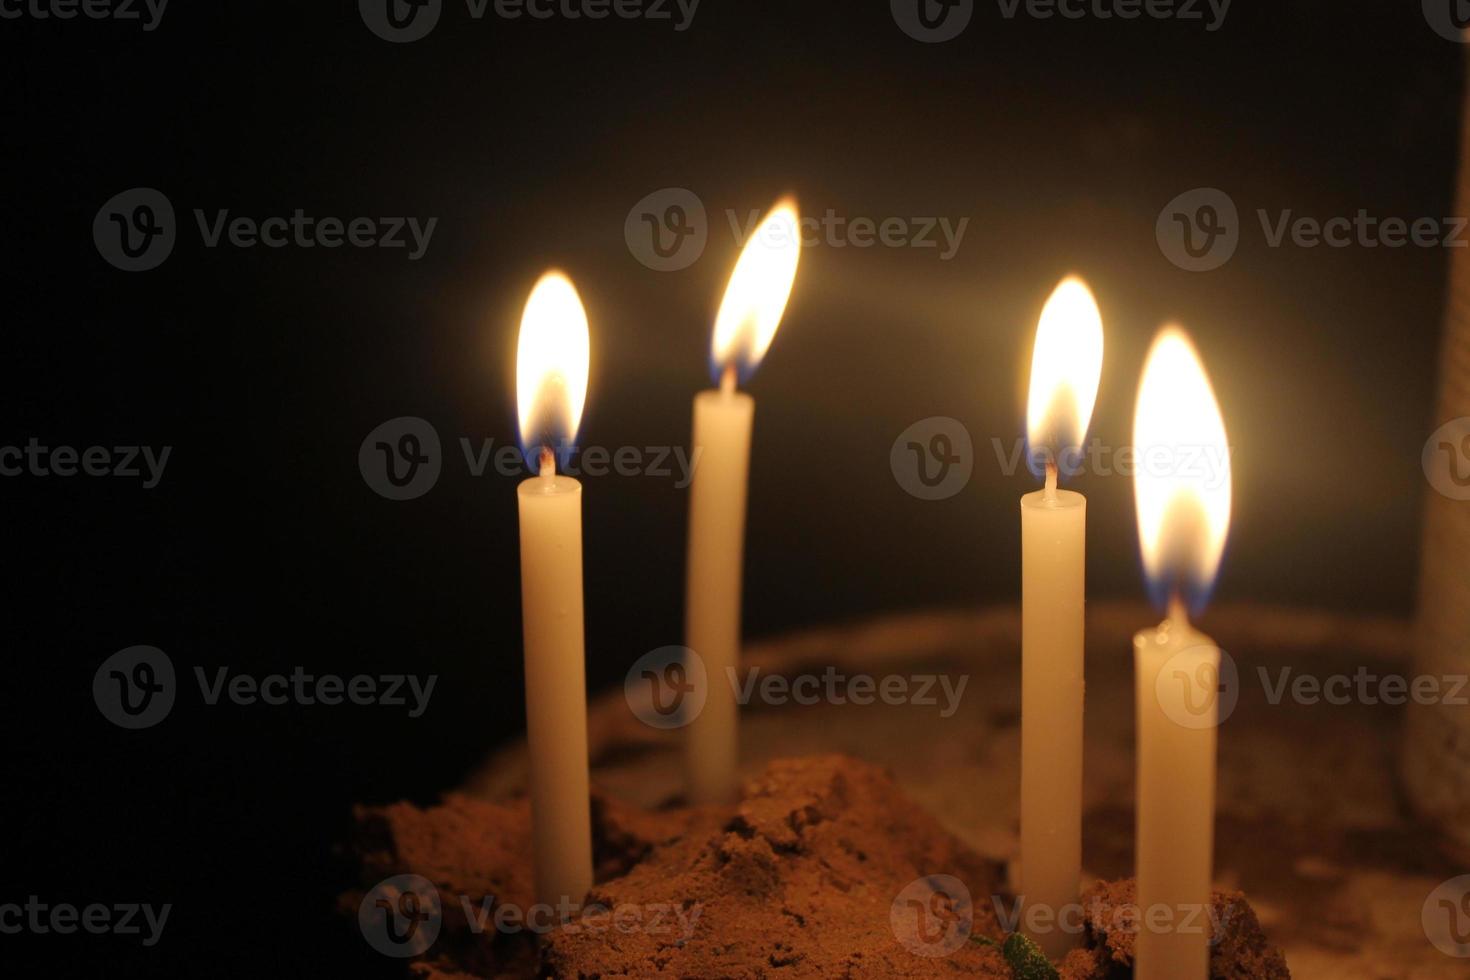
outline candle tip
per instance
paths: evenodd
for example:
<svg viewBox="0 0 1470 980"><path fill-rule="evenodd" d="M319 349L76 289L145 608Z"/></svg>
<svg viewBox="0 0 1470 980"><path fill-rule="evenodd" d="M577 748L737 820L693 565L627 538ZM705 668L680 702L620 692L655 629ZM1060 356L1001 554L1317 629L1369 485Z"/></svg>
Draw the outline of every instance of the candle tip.
<svg viewBox="0 0 1470 980"><path fill-rule="evenodd" d="M1057 463L1053 460L1049 460L1046 465L1045 470L1045 492L1048 500L1055 499L1058 486L1058 481L1059 477Z"/></svg>
<svg viewBox="0 0 1470 980"><path fill-rule="evenodd" d="M543 445L540 455L540 463L538 471L541 478L546 480L550 480L554 478L556 474L555 457L550 447Z"/></svg>
<svg viewBox="0 0 1470 980"><path fill-rule="evenodd" d="M735 392L737 380L737 370L735 365L732 363L726 365L722 373L720 387L721 393L726 396L732 395Z"/></svg>

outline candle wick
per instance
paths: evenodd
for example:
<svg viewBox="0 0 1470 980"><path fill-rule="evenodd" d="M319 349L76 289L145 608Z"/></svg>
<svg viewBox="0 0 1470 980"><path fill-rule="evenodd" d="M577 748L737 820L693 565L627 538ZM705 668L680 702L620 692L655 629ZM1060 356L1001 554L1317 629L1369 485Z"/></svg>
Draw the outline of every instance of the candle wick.
<svg viewBox="0 0 1470 980"><path fill-rule="evenodd" d="M1049 461L1046 466L1045 499L1051 501L1056 499L1058 483L1058 469L1055 463Z"/></svg>
<svg viewBox="0 0 1470 980"><path fill-rule="evenodd" d="M555 458L549 446L543 446L540 455L539 476L544 480L548 482L554 480L556 473Z"/></svg>
<svg viewBox="0 0 1470 980"><path fill-rule="evenodd" d="M1171 626L1181 629L1187 628L1189 624L1187 610L1183 600L1178 592L1174 592L1171 596L1168 607L1168 620Z"/></svg>
<svg viewBox="0 0 1470 980"><path fill-rule="evenodd" d="M723 396L728 397L734 394L736 388L737 374L735 366L729 363L724 369L721 377L720 390Z"/></svg>

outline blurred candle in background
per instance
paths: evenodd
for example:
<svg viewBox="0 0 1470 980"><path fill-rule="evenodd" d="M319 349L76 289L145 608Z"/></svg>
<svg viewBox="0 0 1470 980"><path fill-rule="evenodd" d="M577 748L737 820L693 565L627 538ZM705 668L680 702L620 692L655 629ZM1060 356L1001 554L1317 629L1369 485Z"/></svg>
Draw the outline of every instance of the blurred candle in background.
<svg viewBox="0 0 1470 980"><path fill-rule="evenodd" d="M1043 309L1036 335L1027 416L1028 457L1047 483L1044 489L1022 497L1022 715L1020 892L1024 909L1045 910L1031 936L1051 958L1060 958L1080 937L1055 925L1066 907L1077 902L1080 892L1084 697L1084 601L1086 500L1081 494L1057 489L1058 476L1076 470L1099 388L1103 350L1101 317L1092 295L1082 280L1070 276L1057 287Z"/></svg>
<svg viewBox="0 0 1470 980"><path fill-rule="evenodd" d="M1439 364L1439 393L1433 424L1440 427L1425 444L1423 463L1430 482L1424 506L1414 672L1418 677L1459 677L1470 673L1470 483L1463 462L1470 459L1470 247L1450 248L1448 294ZM1460 863L1470 866L1470 713L1458 699L1444 698L1427 705L1411 702L1405 708L1405 740L1401 760L1408 799ZM1470 77L1463 98L1456 215L1470 214Z"/></svg>
<svg viewBox="0 0 1470 980"><path fill-rule="evenodd" d="M1203 980L1208 976L1209 904L1211 900L1217 742L1221 685L1221 652L1212 640L1189 626L1188 603L1202 608L1218 572L1228 533L1232 494L1229 446L1220 410L1201 361L1186 334L1173 326L1162 331L1151 348L1140 388L1134 426L1136 508L1142 556L1155 601L1167 603L1168 617L1158 628L1135 635L1137 738L1136 878L1139 919L1134 975L1139 980Z"/></svg>
<svg viewBox="0 0 1470 980"><path fill-rule="evenodd" d="M772 209L745 245L730 280L714 328L710 363L719 388L695 396L693 414L691 505L686 582L686 646L703 660L709 689L703 709L687 728L686 784L690 803L732 802L738 791L738 715L734 674L739 664L744 531L754 399L736 390L737 381L748 380L770 346L786 308L798 266L801 244L798 212L794 202L784 199Z"/></svg>
<svg viewBox="0 0 1470 980"><path fill-rule="evenodd" d="M552 271L541 278L529 298L521 321L517 359L517 396L522 445L529 458L538 458L537 473L518 487L526 699L534 874L537 902L580 904L593 883L586 709L581 514L582 489L579 481L556 475L555 450L574 441L584 407L589 369L588 321L575 288L564 275Z"/></svg>

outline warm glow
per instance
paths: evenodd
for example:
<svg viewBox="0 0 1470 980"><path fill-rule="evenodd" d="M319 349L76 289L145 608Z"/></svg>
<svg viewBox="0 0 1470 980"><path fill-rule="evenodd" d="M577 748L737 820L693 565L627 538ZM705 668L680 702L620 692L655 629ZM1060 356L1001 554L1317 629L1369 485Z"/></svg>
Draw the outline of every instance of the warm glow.
<svg viewBox="0 0 1470 980"><path fill-rule="evenodd" d="M753 372L770 346L783 316L794 282L801 250L801 235L799 215L794 200L784 199L764 218L743 249L730 280L715 324L711 352L714 373L717 378L732 364L746 377Z"/></svg>
<svg viewBox="0 0 1470 980"><path fill-rule="evenodd" d="M586 315L573 283L563 274L555 271L544 274L531 293L521 319L517 356L517 398L522 446L528 450L544 446L559 448L557 443L574 441L581 419L586 397L589 369L589 335Z"/></svg>
<svg viewBox="0 0 1470 980"><path fill-rule="evenodd" d="M1091 419L1100 382L1103 353L1103 331L1100 313L1090 290L1082 280L1074 276L1062 281L1046 303L1039 321L1032 362L1027 418L1028 442L1034 454L1041 453L1046 461L1058 461L1062 453L1082 445Z"/></svg>
<svg viewBox="0 0 1470 980"><path fill-rule="evenodd" d="M1134 424L1135 490L1138 525L1145 570L1162 600L1177 592L1200 602L1212 586L1225 547L1231 513L1232 489L1228 439L1218 404L1200 358L1187 335L1180 328L1166 327L1153 343L1142 377Z"/></svg>

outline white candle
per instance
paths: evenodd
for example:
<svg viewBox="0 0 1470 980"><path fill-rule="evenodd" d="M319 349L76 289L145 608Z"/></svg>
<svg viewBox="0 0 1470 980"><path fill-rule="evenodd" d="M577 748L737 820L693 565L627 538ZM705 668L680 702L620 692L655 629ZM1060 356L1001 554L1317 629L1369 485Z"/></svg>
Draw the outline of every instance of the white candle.
<svg viewBox="0 0 1470 980"><path fill-rule="evenodd" d="M800 250L799 218L794 202L782 201L765 218L743 250L726 291L713 333L712 360L721 388L699 394L694 401L690 526L686 578L686 646L703 660L709 688L703 710L688 726L686 756L686 792L692 803L732 802L738 793L738 706L735 699L740 648L744 529L754 400L734 389L739 372L752 373L768 349L784 313L796 273Z"/></svg>
<svg viewBox="0 0 1470 980"><path fill-rule="evenodd" d="M1186 599L1202 605L1218 570L1228 531L1232 493L1228 442L1219 408L1200 359L1184 332L1168 327L1156 338L1145 368L1135 417L1134 442L1138 463L1135 492L1142 556L1155 595L1168 597L1169 613L1163 625L1135 636L1137 716L1136 882L1140 916L1133 973L1138 980L1201 980L1208 976L1208 909L1211 898L1214 808L1221 655L1214 642L1188 625Z"/></svg>
<svg viewBox="0 0 1470 980"><path fill-rule="evenodd" d="M570 443L580 422L588 377L589 347L586 315L572 283L559 273L547 273L534 288L522 318L518 347L517 384L522 443L539 461L538 474L518 487L527 722L534 878L538 903L580 905L593 882L586 708L580 482L556 474L552 446Z"/></svg>
<svg viewBox="0 0 1470 980"><path fill-rule="evenodd" d="M1045 460L1046 488L1022 497L1022 717L1020 886L1024 928L1050 958L1059 959L1078 941L1078 934L1062 927L1078 918L1067 913L1080 897L1084 684L1084 603L1086 500L1081 494L1057 489L1058 469L1071 470L1088 428L1100 380L1103 340L1100 314L1089 290L1078 278L1068 278L1057 287L1043 310L1035 345L1028 412L1028 437L1033 459Z"/></svg>
<svg viewBox="0 0 1470 980"><path fill-rule="evenodd" d="M1137 843L1136 874L1141 932L1137 935L1135 977L1183 980L1208 976L1207 905L1211 891L1218 698L1200 697L1197 679L1203 676L1219 677L1220 652L1209 638L1193 630L1180 606L1158 628L1138 633L1134 638L1137 698ZM1186 717L1199 720L1198 728L1181 723Z"/></svg>
<svg viewBox="0 0 1470 980"><path fill-rule="evenodd" d="M686 587L686 645L702 657L710 689L702 712L690 725L688 735L688 795L692 802L730 802L735 794L738 770L738 707L726 673L739 667L743 550L750 444L755 400L734 390L732 374L727 374L728 381L717 391L702 392L694 398L693 449L697 462L691 489L690 522Z"/></svg>

